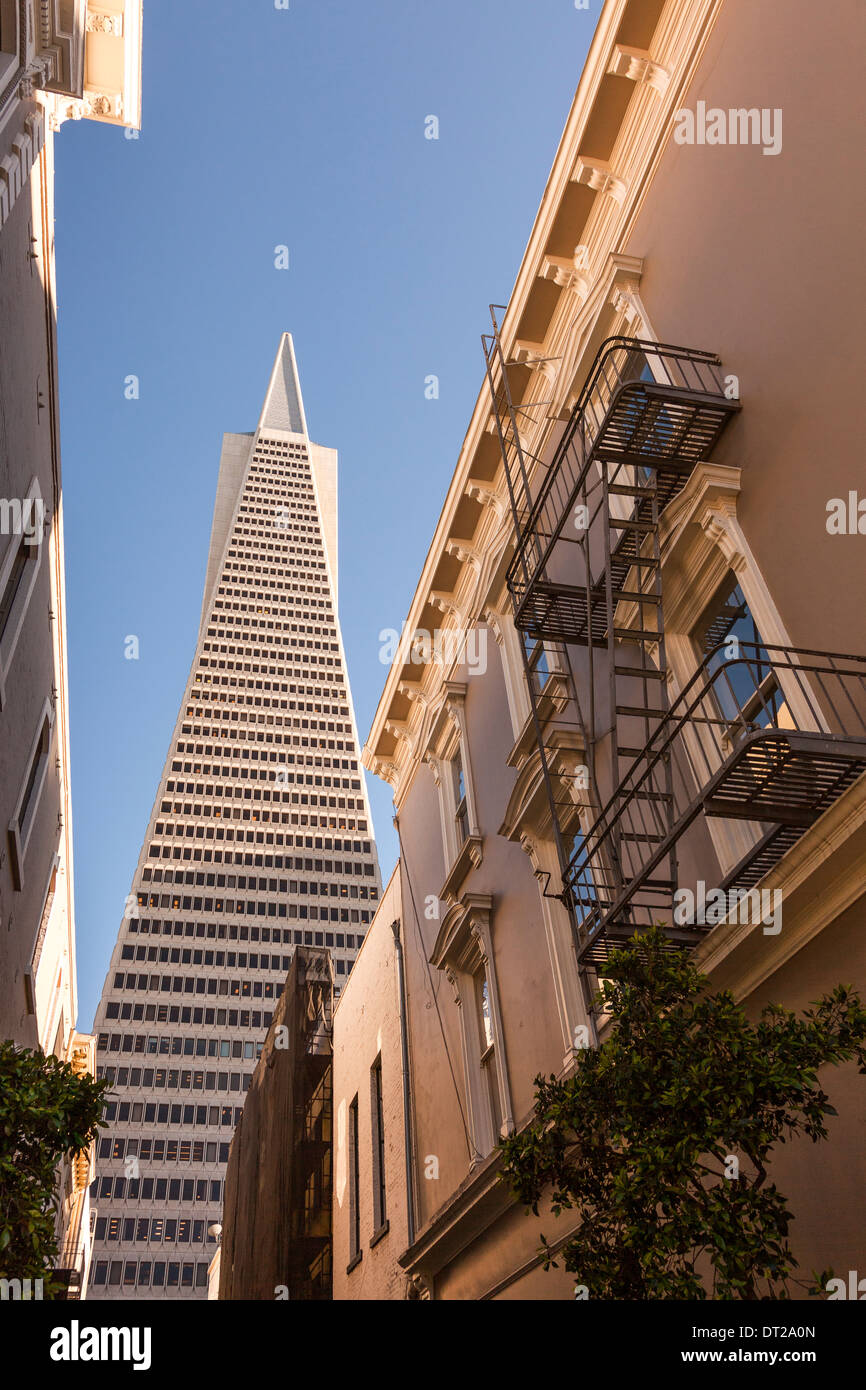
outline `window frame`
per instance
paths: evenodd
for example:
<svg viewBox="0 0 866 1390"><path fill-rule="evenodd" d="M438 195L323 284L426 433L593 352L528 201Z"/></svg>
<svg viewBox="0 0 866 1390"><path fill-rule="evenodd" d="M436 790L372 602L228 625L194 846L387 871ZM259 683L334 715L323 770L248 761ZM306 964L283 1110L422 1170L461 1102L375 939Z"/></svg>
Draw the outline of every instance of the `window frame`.
<svg viewBox="0 0 866 1390"><path fill-rule="evenodd" d="M373 1219L373 1233L370 1244L374 1244L389 1229L387 1193L387 1168L385 1150L385 1129L382 1055L380 1051L370 1070L372 1179Z"/></svg>
<svg viewBox="0 0 866 1390"><path fill-rule="evenodd" d="M21 553L25 553L25 565L15 589L15 593L10 606L3 635L0 641L0 712L4 708L6 701L6 681L13 662L41 564L43 534L46 513L43 507L43 526L38 537L30 542L23 534L12 533L0 564L0 597L4 594L15 568L16 561ZM38 478L33 475L23 502L43 501Z"/></svg>
<svg viewBox="0 0 866 1390"><path fill-rule="evenodd" d="M347 1274L351 1272L361 1260L363 1254L360 1232L360 1147L359 1124L359 1098L357 1092L348 1107L348 1120L347 1145L349 1176L348 1190L349 1202L349 1261L347 1265Z"/></svg>
<svg viewBox="0 0 866 1390"><path fill-rule="evenodd" d="M491 922L493 900L490 895L464 893L444 917L430 958L431 964L444 972L452 987L459 1013L468 1122L472 1147L471 1169L484 1161L495 1148L498 1139L514 1132L514 1118L493 948ZM478 1000L478 976L483 972L487 982L492 1043L482 1047L481 1018Z"/></svg>
<svg viewBox="0 0 866 1390"><path fill-rule="evenodd" d="M31 743L25 765L25 773L20 784L14 811L7 828L10 856L10 867L16 891L22 891L25 880L24 865L34 826L36 822L48 773L54 739L55 714L52 702L46 699L41 710L36 732Z"/></svg>

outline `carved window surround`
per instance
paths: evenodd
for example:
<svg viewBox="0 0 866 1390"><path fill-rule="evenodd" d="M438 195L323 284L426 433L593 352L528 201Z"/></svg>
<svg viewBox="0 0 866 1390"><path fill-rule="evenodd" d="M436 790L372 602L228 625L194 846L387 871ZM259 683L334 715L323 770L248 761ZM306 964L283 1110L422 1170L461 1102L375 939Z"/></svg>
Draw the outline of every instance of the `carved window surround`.
<svg viewBox="0 0 866 1390"><path fill-rule="evenodd" d="M45 892L40 920L33 947L29 966L24 976L24 982L28 1013L37 1014L37 980L45 942L58 888L61 873L59 855L55 854L53 858Z"/></svg>
<svg viewBox="0 0 866 1390"><path fill-rule="evenodd" d="M490 895L465 893L444 916L430 959L436 968L444 971L452 986L459 1011L469 1126L473 1150L473 1168L494 1148L497 1139L513 1132L514 1123L510 1084L505 1050L491 928L492 899ZM493 1057L501 1123L498 1132L482 1069L482 1053L476 1015L476 985L478 973L483 969L488 984L490 1017L493 1040Z"/></svg>
<svg viewBox="0 0 866 1390"><path fill-rule="evenodd" d="M42 560L43 540L49 524L45 521L40 535L31 540L12 533L9 537L5 552L0 560L0 596L4 593L22 546L26 557L25 567L17 587L17 591L0 646L0 710L4 709L6 681L12 664ZM24 502L42 504L39 482L35 475L31 479ZM35 515L35 505L29 514L31 518Z"/></svg>
<svg viewBox="0 0 866 1390"><path fill-rule="evenodd" d="M11 869L14 885L17 891L23 890L25 880L24 865L32 831L38 816L42 793L46 781L54 747L55 710L51 700L46 699L40 712L36 731L28 752L16 802L15 811L7 829Z"/></svg>
<svg viewBox="0 0 866 1390"><path fill-rule="evenodd" d="M501 654L503 675L515 746L507 761L514 766L535 747L535 735L530 696L528 692L521 637L506 606L507 600L501 598L498 604L484 609L483 618L493 633ZM557 643L543 643L549 675L536 699L538 717L543 725L552 714L562 714L567 705L569 696L565 666Z"/></svg>
<svg viewBox="0 0 866 1390"><path fill-rule="evenodd" d="M539 884L539 904L550 963L552 981L563 1045L563 1072L570 1070L576 1061L580 1047L577 1031L584 1026L592 1036L592 1023L586 1008L578 968L571 922L564 904L548 894L555 892L560 883L560 871L556 847L552 840L539 838L525 832L520 835L520 844L529 858L533 872Z"/></svg>
<svg viewBox="0 0 866 1390"><path fill-rule="evenodd" d="M735 574L764 643L790 650L792 642L738 519L737 510L741 469L705 461L697 466L679 496L666 509L660 524L669 702L673 703L694 674L701 659L690 634L729 571ZM706 824L724 875L754 845L761 829L751 822L708 817ZM783 670L777 674L786 701L797 719L809 727L811 709L798 682ZM701 766L709 751L698 746L699 731L689 725L684 731L686 746L695 766ZM630 603L617 606L617 624L635 626L638 606Z"/></svg>
<svg viewBox="0 0 866 1390"><path fill-rule="evenodd" d="M444 856L447 872L445 881L439 895L442 900L453 903L462 884L471 869L480 865L483 855L483 838L479 827L476 793L465 714L466 684L446 680L441 709L432 724L423 757L430 765L438 792ZM458 758L462 767L465 801L465 834L461 835L458 824L458 800L455 771Z"/></svg>

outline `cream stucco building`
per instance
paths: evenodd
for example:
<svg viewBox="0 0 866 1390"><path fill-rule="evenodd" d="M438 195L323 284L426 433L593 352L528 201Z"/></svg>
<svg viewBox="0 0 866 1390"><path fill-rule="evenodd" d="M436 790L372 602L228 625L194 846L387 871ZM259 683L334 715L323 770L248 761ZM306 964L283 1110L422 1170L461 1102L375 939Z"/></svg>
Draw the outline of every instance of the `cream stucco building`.
<svg viewBox="0 0 866 1390"><path fill-rule="evenodd" d="M798 1010L840 981L866 988L866 632L860 600L866 571L857 491L863 403L850 280L858 263L861 189L849 176L859 157L861 6L840 0L831 33L804 0L755 6L732 0L606 0L510 300L487 327L487 370L405 625L419 640L392 664L363 757L392 787L401 840L401 861L334 1018L335 1172L334 1232L335 1298L571 1299L573 1280L539 1265L540 1230L555 1244L568 1238L568 1219L536 1221L515 1208L498 1178L497 1140L528 1121L537 1073L567 1074L583 1039L604 1036L590 1001L609 950L645 923L660 919L717 986L730 988L753 1018L769 1000ZM790 1241L803 1269L858 1269L866 1259L859 1209L866 1172L866 1090L853 1065L821 1077L837 1109L827 1145L785 1144L772 1170L795 1215ZM403 1098L394 940L404 959L409 1086ZM742 920L754 889L781 896L781 918ZM386 1108L384 1141L368 1078L380 1058ZM380 1152L388 1206L401 1217L384 1237L379 1230ZM702 913L714 888L734 904L729 913Z"/></svg>
<svg viewBox="0 0 866 1390"><path fill-rule="evenodd" d="M77 1006L69 756L68 695L54 245L54 137L64 120L83 117L132 129L140 126L141 0L44 0L0 0L0 493L0 815L3 827L0 867L0 1034L22 1046L38 1047L93 1073L94 1040L76 1032ZM89 1156L62 1172L58 1230L60 1258L73 1298L86 1287L90 1245Z"/></svg>

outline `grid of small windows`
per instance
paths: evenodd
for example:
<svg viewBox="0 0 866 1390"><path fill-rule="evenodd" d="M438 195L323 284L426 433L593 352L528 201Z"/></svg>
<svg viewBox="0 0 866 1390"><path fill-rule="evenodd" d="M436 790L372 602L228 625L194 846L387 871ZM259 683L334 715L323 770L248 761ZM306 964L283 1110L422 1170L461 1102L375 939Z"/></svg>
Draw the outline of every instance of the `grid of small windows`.
<svg viewBox="0 0 866 1390"><path fill-rule="evenodd" d="M193 667L97 1019L97 1073L111 1082L93 1189L94 1228L93 1286L100 1297L138 1296L140 1288L161 1289L165 1297L204 1296L207 1264L152 1248L208 1246L207 1227L221 1220L222 1180L230 1141L297 944L331 948L338 994L377 907L380 883L313 473L305 444L266 434L256 439L200 636Z"/></svg>
<svg viewBox="0 0 866 1390"><path fill-rule="evenodd" d="M208 1261L179 1261L123 1259L108 1260L98 1259L94 1262L91 1282L99 1297L107 1289L133 1288L172 1289L207 1289Z"/></svg>

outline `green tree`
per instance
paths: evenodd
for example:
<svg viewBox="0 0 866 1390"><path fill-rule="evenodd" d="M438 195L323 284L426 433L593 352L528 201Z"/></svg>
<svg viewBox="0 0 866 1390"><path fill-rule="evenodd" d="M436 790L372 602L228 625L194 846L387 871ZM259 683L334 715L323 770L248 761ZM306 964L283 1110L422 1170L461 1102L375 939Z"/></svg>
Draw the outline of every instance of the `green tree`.
<svg viewBox="0 0 866 1390"><path fill-rule="evenodd" d="M658 926L611 954L598 999L612 1017L611 1034L600 1048L581 1052L574 1073L563 1079L537 1077L534 1116L527 1128L505 1140L503 1178L534 1213L547 1192L554 1216L573 1208L580 1226L557 1255L591 1297L607 1299L734 1299L785 1298L797 1264L787 1240L791 1216L784 1197L767 1177L772 1147L802 1133L815 1143L827 1137L825 1118L836 1113L818 1081L818 1068L855 1059L866 1074L866 1014L855 991L840 985L799 1016L770 1005L752 1025L728 990L714 995L683 949L673 949ZM558 1266L548 1241L542 1236L545 1268ZM832 1271L824 1271L809 1287L823 1287Z"/></svg>
<svg viewBox="0 0 866 1390"><path fill-rule="evenodd" d="M57 1252L54 1230L58 1199L56 1170L63 1157L73 1158L90 1145L98 1135L107 1082L76 1074L69 1064L35 1050L17 1049L12 1042L0 1042L0 1276L11 1279L44 1278L44 1294L50 1298L61 1287L51 1274Z"/></svg>

